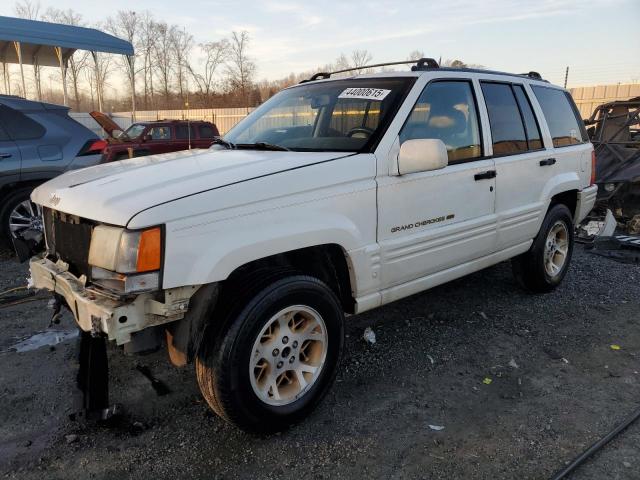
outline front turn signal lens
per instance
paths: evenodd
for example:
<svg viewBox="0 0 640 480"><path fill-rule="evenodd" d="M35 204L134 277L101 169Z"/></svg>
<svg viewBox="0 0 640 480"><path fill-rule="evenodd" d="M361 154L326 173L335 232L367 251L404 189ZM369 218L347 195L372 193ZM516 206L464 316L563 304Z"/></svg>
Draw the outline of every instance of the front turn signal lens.
<svg viewBox="0 0 640 480"><path fill-rule="evenodd" d="M596 170L597 164L595 151L591 151L591 174L590 185L594 185L596 182Z"/></svg>
<svg viewBox="0 0 640 480"><path fill-rule="evenodd" d="M136 272L144 272L156 270L159 270L161 266L161 230L158 226L151 229L140 232L140 237L137 255Z"/></svg>

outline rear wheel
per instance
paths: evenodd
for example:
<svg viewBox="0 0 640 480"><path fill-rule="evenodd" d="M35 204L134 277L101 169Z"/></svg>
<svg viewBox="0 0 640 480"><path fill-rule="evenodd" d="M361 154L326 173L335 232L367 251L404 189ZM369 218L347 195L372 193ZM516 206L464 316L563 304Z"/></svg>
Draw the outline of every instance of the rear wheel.
<svg viewBox="0 0 640 480"><path fill-rule="evenodd" d="M196 374L202 394L214 411L226 420L247 431L262 432L279 431L301 420L311 412L327 392L336 374L342 350L344 333L343 314L339 301L332 290L318 279L302 275L289 275L268 284L260 286L235 303L239 307L230 309L223 328L216 333L213 328L208 330L196 360Z"/></svg>
<svg viewBox="0 0 640 480"><path fill-rule="evenodd" d="M564 204L556 204L550 208L543 222L542 226L529 251L513 259L512 264L514 275L517 281L526 289L533 292L544 293L552 291L560 284L567 272L571 259L574 243L574 232L571 212Z"/></svg>

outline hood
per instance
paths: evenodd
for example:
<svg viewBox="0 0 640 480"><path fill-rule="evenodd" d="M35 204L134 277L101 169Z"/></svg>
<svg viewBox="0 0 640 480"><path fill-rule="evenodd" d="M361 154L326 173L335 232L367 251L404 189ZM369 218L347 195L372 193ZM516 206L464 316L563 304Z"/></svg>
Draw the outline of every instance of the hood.
<svg viewBox="0 0 640 480"><path fill-rule="evenodd" d="M248 180L345 156L345 152L295 152L236 150L225 150L218 146L211 149L184 151L107 163L83 169L70 171L49 181L34 190L31 199L42 206L97 221L125 227L130 219L143 210L177 199Z"/></svg>
<svg viewBox="0 0 640 480"><path fill-rule="evenodd" d="M123 131L123 129L109 117L103 113L98 111L91 111L90 115L103 129L110 137L115 138L113 132L117 130L119 131Z"/></svg>

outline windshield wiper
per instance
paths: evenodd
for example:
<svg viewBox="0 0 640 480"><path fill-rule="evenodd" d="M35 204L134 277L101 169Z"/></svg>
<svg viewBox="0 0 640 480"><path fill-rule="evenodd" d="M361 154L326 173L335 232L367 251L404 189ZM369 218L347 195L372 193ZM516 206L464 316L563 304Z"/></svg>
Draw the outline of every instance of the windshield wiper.
<svg viewBox="0 0 640 480"><path fill-rule="evenodd" d="M263 142L256 142L254 143L250 143L236 144L237 148L252 149L264 150L275 151L291 151L289 148L279 145Z"/></svg>
<svg viewBox="0 0 640 480"><path fill-rule="evenodd" d="M236 146L234 143L227 141L220 137L214 137L213 142L213 144L216 144L221 145L225 147L230 150L236 148Z"/></svg>

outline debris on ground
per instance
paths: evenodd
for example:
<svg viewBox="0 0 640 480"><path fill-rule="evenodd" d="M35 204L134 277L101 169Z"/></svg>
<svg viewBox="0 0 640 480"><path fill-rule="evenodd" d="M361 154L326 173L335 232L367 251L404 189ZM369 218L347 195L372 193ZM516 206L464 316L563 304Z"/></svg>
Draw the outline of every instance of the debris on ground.
<svg viewBox="0 0 640 480"><path fill-rule="evenodd" d="M431 430L438 431L444 430L445 427L444 426L434 425L429 424L428 426Z"/></svg>
<svg viewBox="0 0 640 480"><path fill-rule="evenodd" d="M369 327L367 327L364 331L363 335L363 339L368 343L372 345L376 343L376 336L374 331Z"/></svg>
<svg viewBox="0 0 640 480"><path fill-rule="evenodd" d="M587 252L597 255L609 258L622 263L627 263L636 264L640 263L640 236L630 235L616 235L611 237L598 237L590 244L586 246Z"/></svg>
<svg viewBox="0 0 640 480"><path fill-rule="evenodd" d="M612 344L611 346L610 344L610 348L613 350L620 350L621 348L620 346L616 344Z"/></svg>
<svg viewBox="0 0 640 480"><path fill-rule="evenodd" d="M65 439L67 444L71 444L75 443L79 441L79 436L76 434L69 434L65 436Z"/></svg>
<svg viewBox="0 0 640 480"><path fill-rule="evenodd" d="M508 365L513 368L516 369L520 368L519 367L515 360L515 359L512 358L509 362Z"/></svg>
<svg viewBox="0 0 640 480"><path fill-rule="evenodd" d="M493 381L492 378L489 377L485 377L482 382L482 383L486 385L490 385L492 382Z"/></svg>

